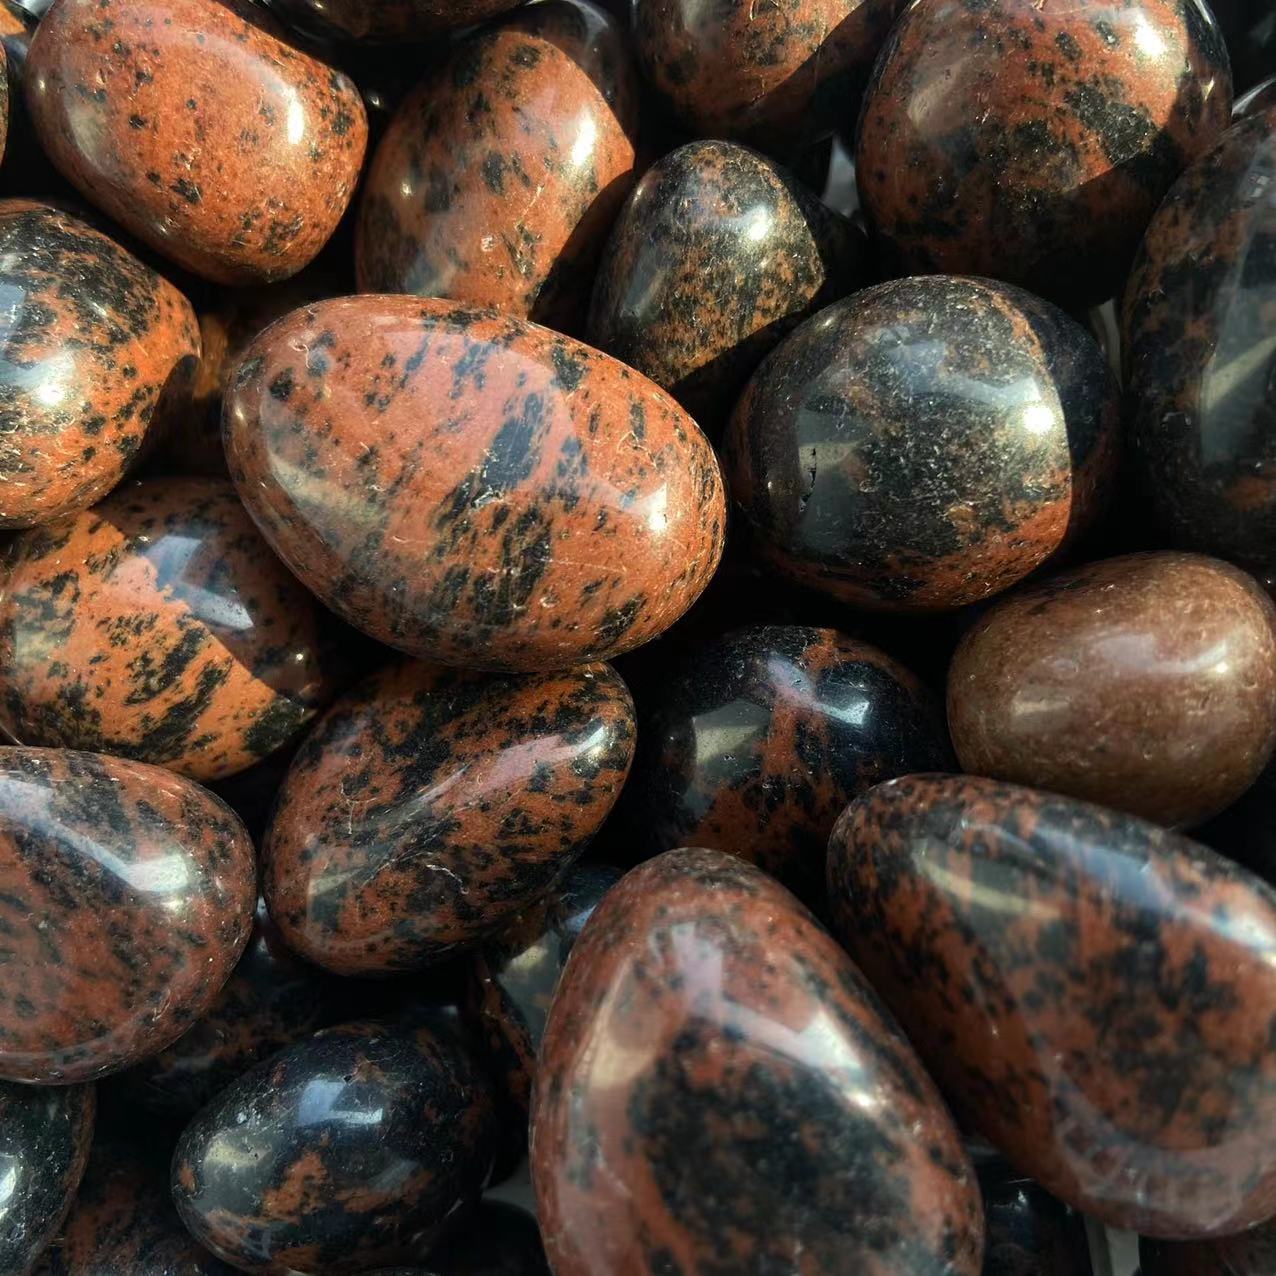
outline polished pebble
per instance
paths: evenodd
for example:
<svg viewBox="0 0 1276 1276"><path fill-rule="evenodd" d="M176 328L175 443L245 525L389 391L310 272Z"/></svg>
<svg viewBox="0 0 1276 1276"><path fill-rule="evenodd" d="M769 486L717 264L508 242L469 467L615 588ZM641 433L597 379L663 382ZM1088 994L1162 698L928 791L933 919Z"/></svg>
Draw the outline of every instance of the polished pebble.
<svg viewBox="0 0 1276 1276"><path fill-rule="evenodd" d="M1270 1222L1242 1234L1213 1241L1179 1243L1141 1238L1139 1246L1140 1276L1269 1276L1276 1271L1276 1222Z"/></svg>
<svg viewBox="0 0 1276 1276"><path fill-rule="evenodd" d="M332 707L302 746L281 788L263 848L264 889L272 916L297 952L339 974L384 973L413 969L493 935L562 879L608 814L627 776L634 749L634 708L628 689L610 667L595 663L556 675L486 675L405 661L371 677Z"/></svg>
<svg viewBox="0 0 1276 1276"><path fill-rule="evenodd" d="M1004 599L977 621L954 655L948 683L948 715L954 745L964 771L1055 791L1130 812L1163 825L1192 825L1218 813L1250 788L1276 748L1276 609L1255 580L1228 564L1197 555L1162 552L1119 557L1075 569Z"/></svg>
<svg viewBox="0 0 1276 1276"><path fill-rule="evenodd" d="M1006 589L1038 567L1093 520L1115 477L1119 415L1119 392L1103 353L1087 331L1057 308L1018 289L986 280L931 277L897 280L859 292L804 323L761 364L736 408L724 444L724 464L733 497L762 554L789 578L857 606L896 611L934 611L970 604Z"/></svg>
<svg viewBox="0 0 1276 1276"><path fill-rule="evenodd" d="M169 283L104 234L67 212L28 200L0 200L0 287L6 300L0 318L0 528L19 528L44 523L95 503L119 483L128 467L139 458L152 426L158 431L187 410L200 352L199 333L191 304Z"/></svg>
<svg viewBox="0 0 1276 1276"><path fill-rule="evenodd" d="M724 493L715 455L696 425L657 386L603 354L523 321L438 300L397 297L360 297L316 304L277 323L251 347L225 411L230 471L251 513L281 557L338 614L378 640L427 659L486 668L545 669L607 658L638 646L670 626L702 592L721 558L725 525Z"/></svg>
<svg viewBox="0 0 1276 1276"><path fill-rule="evenodd" d="M978 1166L985 1217L986 1238L983 1276L1094 1276L1086 1227L1082 1218L1032 1182L996 1160Z"/></svg>
<svg viewBox="0 0 1276 1276"><path fill-rule="evenodd" d="M206 1012L229 976L250 934L255 887L254 848L227 806L186 779L152 766L95 754L4 746L0 751L0 1047L0 1079L62 1084L89 1080L115 1072L166 1047Z"/></svg>
<svg viewBox="0 0 1276 1276"><path fill-rule="evenodd" d="M275 38L271 20L246 0L154 0L141 6L122 0L62 0L42 20L30 47L26 80L28 106L40 141L56 165L82 194L150 246L187 269L220 284L244 284L288 277L312 260L333 232L353 194L366 147L367 118L356 88L344 75Z"/></svg>
<svg viewBox="0 0 1276 1276"><path fill-rule="evenodd" d="M837 934L903 1025L960 1117L1052 1195L1112 1226L1178 1237L1228 1234L1276 1212L1276 1058L1269 1045L1276 1031L1276 891L1204 847L1139 819L1065 797L972 777L926 776L889 781L850 805L830 842L829 877Z"/></svg>
<svg viewBox="0 0 1276 1276"><path fill-rule="evenodd" d="M357 44L393 44L436 36L439 32L482 22L520 6L525 0L372 0L269 0L271 9L299 28L326 39Z"/></svg>
<svg viewBox="0 0 1276 1276"><path fill-rule="evenodd" d="M1195 0L921 0L905 10L876 69L859 124L856 165L859 190L868 219L905 273L937 272L995 276L1051 296L1099 303L1119 284L1146 225L1175 178L1227 125L1233 97L1226 48L1207 8Z"/></svg>
<svg viewBox="0 0 1276 1276"><path fill-rule="evenodd" d="M296 1269L339 1276L409 1259L458 1205L477 1192L489 1169L494 1128L490 1095L471 1061L445 1038L357 1023L331 1029L285 1050L238 1080L198 1114L181 1135L173 1160L173 1194L179 1213L194 1236L211 1251L245 1271L284 1274Z"/></svg>
<svg viewBox="0 0 1276 1276"><path fill-rule="evenodd" d="M868 282L867 257L858 228L817 200L795 177L755 151L729 142L705 141L682 146L654 164L635 188L615 224L594 285L586 338L592 344L640 371L673 394L702 427L717 432L757 364L802 319Z"/></svg>
<svg viewBox="0 0 1276 1276"><path fill-rule="evenodd" d="M597 260L617 211L634 181L639 89L619 25L587 0L544 0L468 37L421 82L397 112L373 159L362 192L356 246L356 272L361 292L412 293L486 305L566 331L580 330Z"/></svg>
<svg viewBox="0 0 1276 1276"><path fill-rule="evenodd" d="M25 1276L61 1228L83 1174L93 1133L95 1102L92 1086L34 1087L0 1082L0 1271L9 1276Z"/></svg>
<svg viewBox="0 0 1276 1276"><path fill-rule="evenodd" d="M946 1110L904 1039L852 964L793 897L754 867L714 850L678 850L641 864L607 895L578 938L554 1000L541 1050L532 1115L532 1176L546 1248L555 1276L717 1271L742 1276L792 1271L795 1254L803 1276L979 1273L983 1226L974 1175Z"/></svg>

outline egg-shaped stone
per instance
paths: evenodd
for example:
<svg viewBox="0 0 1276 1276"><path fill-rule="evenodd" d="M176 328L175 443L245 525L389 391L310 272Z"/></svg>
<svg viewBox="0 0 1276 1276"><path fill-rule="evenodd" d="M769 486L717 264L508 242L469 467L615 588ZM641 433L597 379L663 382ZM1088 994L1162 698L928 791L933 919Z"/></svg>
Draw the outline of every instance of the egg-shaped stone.
<svg viewBox="0 0 1276 1276"><path fill-rule="evenodd" d="M282 786L263 848L264 891L273 918L291 947L337 974L384 973L416 968L493 935L561 881L611 809L627 776L634 749L633 703L622 679L603 663L541 675L488 675L405 661L375 674L334 705L303 744Z"/></svg>
<svg viewBox="0 0 1276 1276"><path fill-rule="evenodd" d="M1151 223L1129 280L1123 314L1132 469L1159 524L1178 544L1269 568L1276 567L1276 352L1270 338L1276 307L1276 208L1267 192L1276 178L1276 116L1264 114L1238 124L1181 177Z"/></svg>
<svg viewBox="0 0 1276 1276"><path fill-rule="evenodd" d="M1187 1242L1157 1241L1141 1237L1139 1247L1140 1276L1268 1276L1276 1270L1276 1222L1270 1222L1238 1235L1207 1241Z"/></svg>
<svg viewBox="0 0 1276 1276"><path fill-rule="evenodd" d="M1036 1185L995 1158L977 1166L985 1219L985 1252L982 1276L1094 1276L1088 1236L1083 1218Z"/></svg>
<svg viewBox="0 0 1276 1276"><path fill-rule="evenodd" d="M54 163L81 193L140 239L179 265L217 283L244 284L288 277L312 260L331 235L351 199L364 157L368 121L357 89L345 75L276 38L274 23L248 0L156 0L141 6L122 0L61 0L42 20L30 48L25 79L27 103L40 141Z"/></svg>
<svg viewBox="0 0 1276 1276"><path fill-rule="evenodd" d="M1114 558L1077 568L1001 600L969 629L954 656L948 680L948 721L963 770L1110 805L1164 825L1193 825L1221 811L1251 787L1276 748L1276 609L1255 580L1230 565L1200 555L1160 552Z"/></svg>
<svg viewBox="0 0 1276 1276"><path fill-rule="evenodd" d="M801 320L867 282L867 260L859 229L823 204L792 175L757 152L727 141L702 141L683 146L658 161L639 181L617 220L596 277L586 334L589 341L668 389L704 428L720 428L758 362Z"/></svg>
<svg viewBox="0 0 1276 1276"><path fill-rule="evenodd" d="M424 79L399 108L372 160L361 196L356 243L356 272L360 291L443 297L484 305L568 331L576 331L583 320L596 263L615 216L634 180L639 88L619 24L587 0L543 0L465 38Z"/></svg>
<svg viewBox="0 0 1276 1276"><path fill-rule="evenodd" d="M964 1124L996 1145L1016 1167L1062 1200L1112 1226L1177 1237L1227 1235L1276 1212L1276 1058L1270 1046L1276 1024L1276 891L1198 843L1131 816L1055 794L965 776L921 776L889 781L850 805L833 832L829 854L829 885L838 935L907 1032Z"/></svg>
<svg viewBox="0 0 1276 1276"><path fill-rule="evenodd" d="M279 321L251 347L227 403L225 425L230 471L250 512L283 560L340 616L382 642L427 659L484 668L545 669L615 656L659 634L683 614L708 583L721 556L725 526L724 490L713 449L694 423L659 387L606 355L524 321L436 299L359 297L319 303Z"/></svg>
<svg viewBox="0 0 1276 1276"><path fill-rule="evenodd" d="M1197 0L1079 0L1064 4L1040 0L919 0L904 11L877 65L859 122L855 170L865 214L904 272L990 275L1052 296L1100 303L1117 292L1139 240L1174 178L1228 125L1233 93L1226 49L1208 8Z"/></svg>
<svg viewBox="0 0 1276 1276"><path fill-rule="evenodd" d="M300 29L325 39L356 44L395 44L433 36L442 31L487 21L521 5L525 0L374 0L373 4L366 0L269 0L271 9Z"/></svg>
<svg viewBox="0 0 1276 1276"><path fill-rule="evenodd" d="M175 419L187 408L200 352L199 330L190 303L168 282L103 233L63 210L27 200L0 200L0 285L6 300L0 312L0 528L19 528L44 523L94 503L115 487L141 453L151 427Z"/></svg>
<svg viewBox="0 0 1276 1276"><path fill-rule="evenodd" d="M23 743L81 748L156 763L204 781L234 774L289 742L331 697L339 670L330 622L262 540L227 480L158 478L127 485L93 509L20 534L10 543L0 583L0 713L7 728Z"/></svg>
<svg viewBox="0 0 1276 1276"><path fill-rule="evenodd" d="M1016 288L986 280L920 277L893 281L857 293L805 322L762 362L736 408L726 434L724 463L733 496L763 555L793 580L857 606L896 611L934 611L966 605L1003 591L1035 569L1092 521L1112 485L1118 448L1119 393L1105 356L1090 334L1061 310Z"/></svg>
<svg viewBox="0 0 1276 1276"><path fill-rule="evenodd" d="M95 1101L92 1086L35 1087L0 1082L0 1270L10 1276L25 1276L57 1234L72 1203L85 1168L94 1125Z"/></svg>
<svg viewBox="0 0 1276 1276"><path fill-rule="evenodd" d="M1235 122L1255 116L1276 108L1276 75L1272 75L1255 86L1243 95L1237 98L1233 106L1232 121Z"/></svg>
<svg viewBox="0 0 1276 1276"><path fill-rule="evenodd" d="M983 1224L974 1175L950 1118L904 1037L846 956L794 897L752 865L714 850L685 849L666 853L632 870L600 903L572 950L551 1009L540 1054L532 1114L532 1176L547 1253L556 1276L626 1272L800 1272L807 1276L979 1273Z"/></svg>
<svg viewBox="0 0 1276 1276"><path fill-rule="evenodd" d="M328 1030L283 1051L239 1079L204 1108L182 1132L173 1160L173 1191L179 1214L198 1242L241 1270L284 1274L297 1270L342 1276L411 1258L459 1205L478 1194L491 1162L494 1125L491 1096L473 1062L447 1037L356 1022Z"/></svg>
<svg viewBox="0 0 1276 1276"><path fill-rule="evenodd" d="M230 809L198 786L161 768L91 753L6 746L0 749L0 933L5 961L0 962L0 1079L61 1084L95 1079L152 1055L171 1043L207 1011L233 969L251 931L256 869L251 842Z"/></svg>

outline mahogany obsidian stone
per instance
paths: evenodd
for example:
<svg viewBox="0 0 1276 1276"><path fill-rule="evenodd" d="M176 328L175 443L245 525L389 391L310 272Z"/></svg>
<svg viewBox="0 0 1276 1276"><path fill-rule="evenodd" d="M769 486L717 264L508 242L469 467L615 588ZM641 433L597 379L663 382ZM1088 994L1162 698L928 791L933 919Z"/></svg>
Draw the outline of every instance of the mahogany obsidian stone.
<svg viewBox="0 0 1276 1276"><path fill-rule="evenodd" d="M451 28L482 22L521 5L525 0L368 0L268 0L269 7L290 23L321 38L353 43L392 44L426 38Z"/></svg>

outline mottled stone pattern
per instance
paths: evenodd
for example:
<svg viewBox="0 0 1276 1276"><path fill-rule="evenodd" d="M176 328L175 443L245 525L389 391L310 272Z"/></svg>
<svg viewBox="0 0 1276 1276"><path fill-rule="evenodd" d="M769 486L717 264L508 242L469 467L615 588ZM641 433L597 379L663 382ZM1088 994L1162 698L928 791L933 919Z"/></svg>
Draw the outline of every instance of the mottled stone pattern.
<svg viewBox="0 0 1276 1276"><path fill-rule="evenodd" d="M302 746L282 787L263 848L265 898L289 945L338 974L379 973L416 968L495 933L556 884L581 854L613 805L628 773L634 750L634 705L622 680L605 664L586 665L557 675L485 675L407 661L373 676L332 707Z"/></svg>
<svg viewBox="0 0 1276 1276"><path fill-rule="evenodd" d="M907 1043L845 955L794 898L752 865L713 850L678 850L641 864L605 897L573 948L550 1015L541 1052L532 1119L532 1173L546 1249L555 1275L691 1272L756 1276L783 1271L808 1276L966 1275L980 1272L982 1223L973 1172L947 1113Z"/></svg>
<svg viewBox="0 0 1276 1276"><path fill-rule="evenodd" d="M1272 75L1255 86L1242 96L1237 98L1234 104L1232 118L1233 122L1256 116L1276 108L1276 75Z"/></svg>
<svg viewBox="0 0 1276 1276"><path fill-rule="evenodd" d="M468 37L422 81L399 109L373 159L362 194L356 248L356 271L361 292L415 293L487 305L567 331L580 329L598 256L618 210L633 183L638 115L638 83L618 23L586 0L544 0Z"/></svg>
<svg viewBox="0 0 1276 1276"><path fill-rule="evenodd" d="M67 212L26 200L0 200L0 285L7 300L0 318L0 528L18 528L43 523L94 503L112 489L140 454L153 420L157 429L186 409L200 351L199 333L191 305L174 287L105 235Z"/></svg>
<svg viewBox="0 0 1276 1276"><path fill-rule="evenodd" d="M0 711L8 728L23 742L86 749L157 763L202 780L232 775L286 744L329 699L338 670L327 622L309 595L278 561L254 528L229 482L211 479L152 479L123 487L96 508L17 535L8 547L6 587L0 600Z"/></svg>
<svg viewBox="0 0 1276 1276"><path fill-rule="evenodd" d="M985 1217L985 1256L982 1276L1094 1276L1089 1242L1083 1218L1034 1183L996 1159L977 1166Z"/></svg>
<svg viewBox="0 0 1276 1276"><path fill-rule="evenodd" d="M824 205L796 178L757 152L729 142L705 141L682 146L659 161L641 179L617 220L595 282L586 334L588 341L663 385L706 429L719 429L757 363L801 320L867 282L867 258L860 231Z"/></svg>
<svg viewBox="0 0 1276 1276"><path fill-rule="evenodd" d="M764 555L792 579L858 606L899 611L942 610L978 601L1015 584L1088 525L1106 497L1116 467L1119 398L1115 380L1091 334L1057 308L1012 286L985 280L927 277L892 281L857 293L804 323L762 363L737 406L726 436L724 462L735 501Z"/></svg>
<svg viewBox="0 0 1276 1276"><path fill-rule="evenodd" d="M0 1270L10 1276L25 1276L58 1232L74 1198L86 1163L93 1132L95 1100L92 1086L33 1087L0 1082L0 1242Z"/></svg>
<svg viewBox="0 0 1276 1276"><path fill-rule="evenodd" d="M1269 1223L1239 1235L1211 1241L1179 1243L1141 1239L1139 1247L1140 1268L1142 1276L1269 1276L1276 1268L1276 1223Z"/></svg>
<svg viewBox="0 0 1276 1276"><path fill-rule="evenodd" d="M200 1112L180 1137L173 1164L173 1191L179 1214L198 1241L242 1270L284 1274L296 1269L340 1276L411 1258L460 1203L477 1194L490 1166L494 1128L491 1098L471 1061L444 1037L356 1023L329 1030L284 1051L237 1081Z"/></svg>
<svg viewBox="0 0 1276 1276"><path fill-rule="evenodd" d="M1233 97L1226 49L1207 8L1196 0L1080 0L1065 4L1021 0L922 0L906 8L878 62L859 123L856 173L865 212L905 273L939 272L996 276L1048 295L1101 302L1121 278L1145 228L1174 179L1227 125Z"/></svg>
<svg viewBox="0 0 1276 1276"><path fill-rule="evenodd" d="M254 849L230 808L186 779L144 764L80 752L3 747L0 758L0 1078L41 1083L83 1082L120 1069L165 1047L202 1016L229 976L250 933L255 884Z"/></svg>
<svg viewBox="0 0 1276 1276"><path fill-rule="evenodd" d="M724 490L713 449L688 416L648 379L582 344L518 320L444 301L403 297L362 297L319 303L276 324L251 348L227 404L226 441L232 477L253 516L281 557L337 613L378 640L427 659L487 668L544 669L606 658L638 646L671 625L704 590L721 556L725 527Z"/></svg>
<svg viewBox="0 0 1276 1276"><path fill-rule="evenodd" d="M1175 186L1150 225L1126 290L1123 318L1132 462L1146 499L1163 529L1185 547L1219 553L1266 568L1276 567L1276 361L1269 336L1276 321L1276 210L1269 193L1276 176L1276 116L1260 115L1233 127Z"/></svg>
<svg viewBox="0 0 1276 1276"><path fill-rule="evenodd" d="M1276 1058L1269 1047L1276 1029L1276 892L1207 848L1141 820L1073 799L970 777L932 776L889 781L848 807L831 839L829 872L838 932L855 960L901 1021L960 1117L1053 1195L1111 1225L1169 1236L1227 1234L1267 1218L1276 1210L1276 1149L1267 1135L1276 1116Z"/></svg>
<svg viewBox="0 0 1276 1276"><path fill-rule="evenodd" d="M517 7L525 0L357 0L268 0L270 8L298 28L335 41L357 43L394 43L432 36L442 31L485 21Z"/></svg>
<svg viewBox="0 0 1276 1276"><path fill-rule="evenodd" d="M361 99L349 78L276 38L262 10L242 0L157 0L141 6L122 0L62 0L41 22L30 49L26 80L28 105L39 139L58 168L91 201L156 250L197 274L219 283L242 284L288 277L309 262L332 234L353 193L366 148L367 122Z"/></svg>

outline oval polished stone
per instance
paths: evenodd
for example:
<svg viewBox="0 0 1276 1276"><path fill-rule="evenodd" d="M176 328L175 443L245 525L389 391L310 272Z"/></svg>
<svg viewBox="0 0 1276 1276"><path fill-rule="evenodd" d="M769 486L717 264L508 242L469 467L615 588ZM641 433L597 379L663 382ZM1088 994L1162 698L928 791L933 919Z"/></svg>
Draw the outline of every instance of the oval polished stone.
<svg viewBox="0 0 1276 1276"><path fill-rule="evenodd" d="M295 1269L339 1276L410 1258L428 1236L467 1198L476 1196L490 1166L494 1127L490 1096L472 1062L446 1037L355 1023L329 1030L287 1049L239 1079L199 1113L181 1135L173 1160L173 1191L179 1214L198 1242L245 1272L288 1273Z"/></svg>
<svg viewBox="0 0 1276 1276"><path fill-rule="evenodd" d="M1272 568L1276 564L1276 353L1271 341L1272 314L1276 311L1276 208L1268 194L1276 178L1276 115L1266 114L1238 124L1176 184L1149 228L1126 291L1123 318L1130 410L1128 425L1133 468L1156 519L1180 544Z"/></svg>
<svg viewBox="0 0 1276 1276"><path fill-rule="evenodd" d="M714 850L676 850L638 866L607 894L576 942L552 1006L541 1051L532 1116L532 1176L547 1253L556 1276L670 1272L772 1273L957 1276L980 1272L982 1222L974 1175L948 1114L902 1035L845 955L790 894L753 866Z"/></svg>
<svg viewBox="0 0 1276 1276"><path fill-rule="evenodd" d="M300 29L334 41L357 43L397 43L426 37L448 29L483 22L521 5L525 0L374 0L373 4L366 0L269 0L271 9Z"/></svg>
<svg viewBox="0 0 1276 1276"><path fill-rule="evenodd" d="M3 746L0 750L0 1014L0 1078L46 1084L85 1081L119 1070L166 1047L206 1012L229 976L250 934L256 865L250 840L229 808L193 783L159 768L97 754Z"/></svg>
<svg viewBox="0 0 1276 1276"><path fill-rule="evenodd" d="M663 385L705 428L720 427L757 364L799 321L867 282L867 263L859 230L825 206L793 176L756 152L728 142L704 141L681 147L657 162L640 180L617 220L595 282L586 334L588 341Z"/></svg>
<svg viewBox="0 0 1276 1276"><path fill-rule="evenodd" d="M1189 1242L1175 1242L1140 1239L1139 1254L1141 1276L1269 1276L1276 1271L1276 1222L1271 1222L1241 1234L1211 1241Z"/></svg>
<svg viewBox="0 0 1276 1276"><path fill-rule="evenodd" d="M30 527L91 505L119 483L129 465L138 458L153 420L157 428L187 406L200 352L199 333L190 303L169 283L105 235L67 212L24 199L0 201L0 286L6 300L0 318L0 528Z"/></svg>
<svg viewBox="0 0 1276 1276"><path fill-rule="evenodd" d="M907 7L877 65L859 123L856 168L860 196L870 223L900 263L896 272L989 275L1053 296L1101 303L1118 287L1146 226L1177 175L1227 127L1233 94L1226 48L1211 15L1199 0L1074 0L1066 5L1035 0L922 0Z"/></svg>
<svg viewBox="0 0 1276 1276"><path fill-rule="evenodd" d="M994 1143L1013 1164L1060 1199L1110 1225L1159 1235L1202 1236L1240 1230L1276 1212L1276 1057L1269 1048L1276 1026L1276 891L1203 846L1136 818L1068 798L968 776L921 776L886 782L849 806L830 841L829 876L837 930L851 954L898 1017L964 1123Z"/></svg>
<svg viewBox="0 0 1276 1276"><path fill-rule="evenodd" d="M610 667L596 663L559 674L493 676L404 661L372 676L331 708L302 746L282 786L263 849L263 888L273 918L296 951L340 975L412 970L494 934L562 879L611 809L627 776L634 749L633 705L628 690Z"/></svg>
<svg viewBox="0 0 1276 1276"><path fill-rule="evenodd" d="M18 535L10 544L0 596L0 706L9 729L23 742L86 749L156 763L202 780L230 776L285 745L330 698L337 669L326 617L260 538L229 482L212 479L152 479L123 487L94 509Z"/></svg>
<svg viewBox="0 0 1276 1276"><path fill-rule="evenodd" d="M428 298L362 297L320 303L275 324L251 349L226 407L226 444L231 473L246 505L282 559L338 614L380 641L424 658L475 667L521 669L560 667L618 655L654 637L681 616L709 582L721 555L726 522L722 482L713 450L690 418L646 378L578 342L515 319Z"/></svg>
<svg viewBox="0 0 1276 1276"><path fill-rule="evenodd" d="M362 192L356 243L356 272L360 291L443 297L486 305L567 331L576 331L583 320L597 259L612 223L634 179L639 89L619 25L601 10L582 0L544 0L464 39L440 65L430 71L397 112L373 159Z"/></svg>
<svg viewBox="0 0 1276 1276"><path fill-rule="evenodd" d="M983 1276L1093 1276L1089 1242L1083 1219L1030 1180L995 1161L978 1168L985 1218L986 1239Z"/></svg>
<svg viewBox="0 0 1276 1276"><path fill-rule="evenodd" d="M1232 566L1201 556L1166 552L1119 557L1078 568L1002 600L975 623L955 652L948 683L949 725L962 770L1070 795L1130 812L1164 825L1192 825L1220 812L1252 786L1276 748L1276 609L1256 581Z"/></svg>
<svg viewBox="0 0 1276 1276"><path fill-rule="evenodd" d="M25 1276L58 1232L71 1205L84 1170L92 1137L95 1107L94 1094L91 1086L33 1087L0 1082L0 1270L10 1276Z"/></svg>
<svg viewBox="0 0 1276 1276"><path fill-rule="evenodd" d="M308 263L328 240L351 199L364 157L368 123L358 91L345 76L274 37L269 19L245 0L153 0L142 7L122 0L61 0L42 20L30 48L26 78L27 102L38 136L53 162L82 194L150 246L187 269L221 284L243 284L287 277Z"/></svg>
<svg viewBox="0 0 1276 1276"><path fill-rule="evenodd" d="M1091 335L1057 308L1018 289L985 280L928 277L893 281L857 293L804 323L762 363L737 406L726 436L724 462L733 496L765 556L793 580L860 607L902 611L940 610L969 604L1006 589L1039 566L1094 519L1115 474L1120 400L1112 371Z"/></svg>

